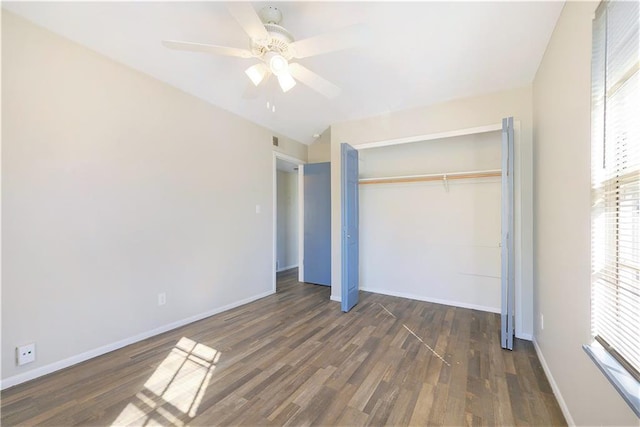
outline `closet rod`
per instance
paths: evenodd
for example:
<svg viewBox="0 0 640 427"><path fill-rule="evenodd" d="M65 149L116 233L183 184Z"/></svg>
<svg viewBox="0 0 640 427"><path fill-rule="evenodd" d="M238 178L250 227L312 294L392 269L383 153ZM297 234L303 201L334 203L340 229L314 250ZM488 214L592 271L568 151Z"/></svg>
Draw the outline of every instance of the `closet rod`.
<svg viewBox="0 0 640 427"><path fill-rule="evenodd" d="M362 185L367 184L401 183L431 181L463 179L485 178L494 177L500 177L502 173L498 168L497 170L476 171L468 172L459 172L423 175L401 176L391 177L369 178L360 179L358 183Z"/></svg>

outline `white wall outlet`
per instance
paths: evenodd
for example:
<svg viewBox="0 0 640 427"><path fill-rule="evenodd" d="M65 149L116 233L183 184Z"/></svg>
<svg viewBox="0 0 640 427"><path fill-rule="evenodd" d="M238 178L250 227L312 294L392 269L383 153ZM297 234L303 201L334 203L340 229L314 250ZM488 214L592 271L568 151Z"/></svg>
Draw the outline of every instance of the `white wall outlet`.
<svg viewBox="0 0 640 427"><path fill-rule="evenodd" d="M32 343L16 347L16 358L18 366L27 364L35 361L35 343Z"/></svg>
<svg viewBox="0 0 640 427"><path fill-rule="evenodd" d="M257 204L256 207L256 214L262 213L261 212L261 205Z"/></svg>
<svg viewBox="0 0 640 427"><path fill-rule="evenodd" d="M166 293L163 292L158 294L158 306L161 306L166 304Z"/></svg>
<svg viewBox="0 0 640 427"><path fill-rule="evenodd" d="M540 330L544 330L544 318L542 312L540 315Z"/></svg>

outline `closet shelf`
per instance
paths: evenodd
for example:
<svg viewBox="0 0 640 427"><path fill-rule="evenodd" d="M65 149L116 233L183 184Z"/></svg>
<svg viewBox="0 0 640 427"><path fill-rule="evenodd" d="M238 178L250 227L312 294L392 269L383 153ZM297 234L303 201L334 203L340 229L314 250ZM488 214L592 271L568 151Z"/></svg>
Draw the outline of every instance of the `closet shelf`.
<svg viewBox="0 0 640 427"><path fill-rule="evenodd" d="M421 175L400 176L390 177L364 178L359 180L360 185L369 184L402 183L433 181L443 181L463 179L472 179L481 178L500 177L502 173L500 169L494 170L445 173Z"/></svg>

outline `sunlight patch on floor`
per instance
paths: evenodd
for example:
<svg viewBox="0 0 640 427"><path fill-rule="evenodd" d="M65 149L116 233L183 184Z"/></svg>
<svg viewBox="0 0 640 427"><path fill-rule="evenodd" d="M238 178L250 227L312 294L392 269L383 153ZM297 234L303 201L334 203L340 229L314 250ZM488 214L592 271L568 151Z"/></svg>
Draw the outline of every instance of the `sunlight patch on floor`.
<svg viewBox="0 0 640 427"><path fill-rule="evenodd" d="M164 425L183 426L187 420L195 416L209 384L216 364L220 360L221 352L183 336L146 382L143 389L136 394L135 401L128 404L112 424L112 426L135 425Z"/></svg>

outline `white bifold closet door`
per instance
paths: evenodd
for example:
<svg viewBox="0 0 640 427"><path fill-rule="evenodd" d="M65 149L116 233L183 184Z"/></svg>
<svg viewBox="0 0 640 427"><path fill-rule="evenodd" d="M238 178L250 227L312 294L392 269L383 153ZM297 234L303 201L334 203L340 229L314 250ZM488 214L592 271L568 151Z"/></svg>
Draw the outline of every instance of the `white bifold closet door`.
<svg viewBox="0 0 640 427"><path fill-rule="evenodd" d="M514 330L515 285L514 226L514 136L513 117L509 117L502 120L502 180L501 245L501 347L513 350Z"/></svg>

